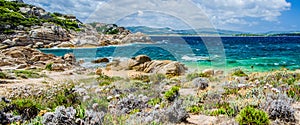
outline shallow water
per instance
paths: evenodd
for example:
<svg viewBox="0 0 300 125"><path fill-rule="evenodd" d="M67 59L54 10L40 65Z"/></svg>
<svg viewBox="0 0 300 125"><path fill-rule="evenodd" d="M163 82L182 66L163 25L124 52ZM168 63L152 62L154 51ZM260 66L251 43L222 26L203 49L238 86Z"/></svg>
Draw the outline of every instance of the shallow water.
<svg viewBox="0 0 300 125"><path fill-rule="evenodd" d="M67 53L74 53L78 59L84 59L86 63L83 65L86 67L105 66L101 64L96 65L88 62L94 59L104 57L108 57L112 60L114 58L120 58L124 59L133 57L137 55L144 54L149 55L152 59L167 60L174 60L182 62L192 69L219 68L224 69L241 68L250 71L269 71L274 69L287 68L292 69L290 70L300 69L300 37L224 37L220 38L216 37L185 37L169 36L165 37L161 36L153 36L152 40L156 42L155 44L134 44L119 46L112 46L95 48L73 49L42 49L40 50L46 53L51 53L58 56L61 56ZM252 65L254 69L250 69Z"/></svg>

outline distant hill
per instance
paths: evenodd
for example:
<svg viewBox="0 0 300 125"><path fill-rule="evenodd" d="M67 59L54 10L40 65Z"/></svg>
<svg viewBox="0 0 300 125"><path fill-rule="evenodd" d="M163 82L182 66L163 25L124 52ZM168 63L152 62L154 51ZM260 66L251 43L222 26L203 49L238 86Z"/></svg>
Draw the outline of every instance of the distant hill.
<svg viewBox="0 0 300 125"><path fill-rule="evenodd" d="M257 33L251 33L236 31L227 30L217 29L207 29L209 28L203 29L196 29L178 30L174 29L166 27L167 28L155 28L144 26L136 26L132 27L126 27L126 29L127 29L134 33L139 32L150 35L194 35L213 36L217 35L226 36L300 36L300 32L294 32L296 31L290 32L276 31L272 31L264 33L260 33L256 34Z"/></svg>
<svg viewBox="0 0 300 125"><path fill-rule="evenodd" d="M215 29L195 29L179 30L168 28L169 27L163 28L154 28L143 26L136 26L134 27L126 27L126 29L130 30L130 31L135 33L136 32L141 32L150 35L195 35L199 34L204 35L217 35L215 34L224 35L241 34L244 32L234 31Z"/></svg>

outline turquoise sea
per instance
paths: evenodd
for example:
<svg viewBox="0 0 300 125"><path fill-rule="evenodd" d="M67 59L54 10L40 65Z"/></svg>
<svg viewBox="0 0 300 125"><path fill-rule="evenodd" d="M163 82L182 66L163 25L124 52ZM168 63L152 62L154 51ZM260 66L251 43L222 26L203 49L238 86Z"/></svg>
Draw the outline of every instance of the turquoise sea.
<svg viewBox="0 0 300 125"><path fill-rule="evenodd" d="M151 36L152 40L156 42L153 44L133 44L118 46L110 46L95 48L62 49L41 49L41 51L59 56L61 56L67 53L74 53L77 58L85 60L83 66L88 67L104 66L106 64L94 64L90 63L91 60L104 57L108 57L111 60L115 58L124 59L130 58L141 54L145 54L149 56L153 59L166 60L173 60L181 62L187 65L191 69L197 69L199 70L209 68L225 69L240 68L249 71L270 71L276 69L287 68L293 70L300 69L300 37L194 37L190 36L186 37L172 36Z"/></svg>

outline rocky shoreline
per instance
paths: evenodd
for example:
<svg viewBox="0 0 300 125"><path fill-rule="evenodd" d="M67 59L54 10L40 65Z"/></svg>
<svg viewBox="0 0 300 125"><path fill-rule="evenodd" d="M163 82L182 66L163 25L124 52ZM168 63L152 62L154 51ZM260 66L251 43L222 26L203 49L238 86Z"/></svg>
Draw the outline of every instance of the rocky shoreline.
<svg viewBox="0 0 300 125"><path fill-rule="evenodd" d="M125 61L114 60L110 62L102 58L98 62L107 63L106 68L90 69L83 68L78 65L79 61L71 54L67 54L62 57L58 57L41 53L37 50L26 47L13 47L0 51L1 59L1 68L0 75L1 87L0 92L2 99L0 102L0 124L67 124L71 125L76 124L86 125L103 124L197 124L201 125L218 124L230 124L251 123L258 124L262 123L267 124L299 124L300 112L299 104L300 96L300 72L287 70L247 74L240 70L234 70L228 74L221 71L215 71L211 69L195 72L188 72L187 68L178 62L172 61L153 60L145 55L140 55ZM261 121L249 121L243 117L249 117L242 113L246 111L251 112L260 112L262 115L250 117L262 118ZM56 65L64 66L56 69ZM13 62L18 60L19 63Z"/></svg>

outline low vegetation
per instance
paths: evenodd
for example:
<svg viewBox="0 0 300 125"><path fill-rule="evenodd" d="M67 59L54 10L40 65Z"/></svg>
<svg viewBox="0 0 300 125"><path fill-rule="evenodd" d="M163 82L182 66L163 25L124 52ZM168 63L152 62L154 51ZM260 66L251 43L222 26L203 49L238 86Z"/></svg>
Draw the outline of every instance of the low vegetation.
<svg viewBox="0 0 300 125"><path fill-rule="evenodd" d="M248 106L246 107L245 108L241 110L236 119L238 122L238 123L242 125L247 124L263 125L267 125L270 124L270 120L269 119L268 114L261 110L253 108L254 107Z"/></svg>
<svg viewBox="0 0 300 125"><path fill-rule="evenodd" d="M47 17L46 15L45 18L43 18L27 13L23 13L20 11L20 7L26 7L30 8L34 7L33 5L29 5L22 3L6 1L7 0L0 0L0 13L1 11L0 18L0 33L9 34L14 33L14 30L19 29L17 28L21 26L30 28L31 26L40 25L41 25L46 22L50 23L54 23L61 26L66 29L71 30L79 30L79 23L73 20L60 18L57 15L59 14L53 14L49 13ZM63 16L62 14L59 15Z"/></svg>

